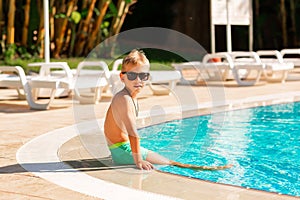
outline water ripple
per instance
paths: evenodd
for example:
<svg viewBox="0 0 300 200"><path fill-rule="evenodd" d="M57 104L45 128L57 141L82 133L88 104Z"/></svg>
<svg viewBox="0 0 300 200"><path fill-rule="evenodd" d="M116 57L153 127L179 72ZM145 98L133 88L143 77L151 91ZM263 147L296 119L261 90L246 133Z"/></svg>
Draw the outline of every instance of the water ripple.
<svg viewBox="0 0 300 200"><path fill-rule="evenodd" d="M209 115L194 117L149 127L140 130L144 136L142 143L145 147L157 151L170 158L175 158L181 162L200 165L223 165L229 163L235 164L231 169L216 171L198 171L190 169L184 169L176 167L164 166L160 168L160 170L189 177L252 188L296 196L300 196L300 177L299 173L300 165L300 102L295 103L281 104L226 112Z"/></svg>

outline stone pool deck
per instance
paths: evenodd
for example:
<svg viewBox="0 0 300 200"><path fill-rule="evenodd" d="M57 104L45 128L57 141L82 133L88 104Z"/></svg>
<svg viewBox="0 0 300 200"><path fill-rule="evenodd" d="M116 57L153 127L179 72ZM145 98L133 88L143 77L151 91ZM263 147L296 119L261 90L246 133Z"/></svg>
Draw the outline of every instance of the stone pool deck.
<svg viewBox="0 0 300 200"><path fill-rule="evenodd" d="M71 97L67 98L55 99L53 105L50 110L42 111L31 111L24 100L16 100L16 90L0 89L0 127L1 133L0 147L1 151L0 162L0 199L100 199L97 197L67 189L42 178L33 173L24 170L17 161L16 154L23 145L35 138L49 132L85 121L103 118L111 99L110 95L104 96L99 104L91 106L79 104L73 101ZM91 133L81 137L77 136L62 145L57 151L58 158L65 162L93 177L147 192L161 194L163 199L169 197L184 199L265 199L300 199L293 197L246 189L186 178L154 171L141 173L132 167L115 169L94 166L95 157L86 147L87 142L91 141L92 146L98 145ZM245 87L238 87L228 82L225 87L217 83L211 86L191 86L179 85L176 89L178 96L153 96L148 88L142 93L139 102L141 112L157 108L161 110L171 107L184 107L184 105L192 105L196 102L200 107L202 112L211 112L211 106L209 102L213 100L218 107L217 109L236 108L269 104L290 101L300 101L300 81L288 81L284 83L263 83L255 86ZM226 107L220 107L223 101Z"/></svg>

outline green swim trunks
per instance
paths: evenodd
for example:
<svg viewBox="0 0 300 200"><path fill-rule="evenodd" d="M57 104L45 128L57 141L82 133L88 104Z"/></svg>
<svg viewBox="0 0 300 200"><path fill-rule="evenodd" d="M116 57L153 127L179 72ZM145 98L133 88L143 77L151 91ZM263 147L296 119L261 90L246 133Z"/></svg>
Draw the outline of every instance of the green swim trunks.
<svg viewBox="0 0 300 200"><path fill-rule="evenodd" d="M135 164L134 161L129 141L127 142L122 142L111 145L109 147L110 153L111 151L112 158L115 164L121 164L119 165L130 164ZM147 157L148 153L148 149L146 149L142 147L140 147L142 158L144 161Z"/></svg>

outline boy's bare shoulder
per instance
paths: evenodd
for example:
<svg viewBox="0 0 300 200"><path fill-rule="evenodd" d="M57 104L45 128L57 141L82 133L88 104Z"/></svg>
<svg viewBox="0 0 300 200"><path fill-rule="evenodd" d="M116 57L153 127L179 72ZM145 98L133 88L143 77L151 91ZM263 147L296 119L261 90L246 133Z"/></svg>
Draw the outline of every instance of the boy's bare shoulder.
<svg viewBox="0 0 300 200"><path fill-rule="evenodd" d="M121 91L116 94L114 96L112 100L112 103L115 104L115 103L119 104L123 104L127 103L130 98L128 94L122 91Z"/></svg>

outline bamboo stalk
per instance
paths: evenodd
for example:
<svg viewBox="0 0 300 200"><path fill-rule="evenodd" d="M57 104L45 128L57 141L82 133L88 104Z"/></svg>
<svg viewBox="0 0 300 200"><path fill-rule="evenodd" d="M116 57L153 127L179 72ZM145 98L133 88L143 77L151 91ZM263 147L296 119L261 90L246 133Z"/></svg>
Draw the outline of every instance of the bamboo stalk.
<svg viewBox="0 0 300 200"><path fill-rule="evenodd" d="M49 17L50 17L49 21L50 33L50 41L53 41L55 36L55 25L54 21L55 23L54 17L56 13L56 8L54 5L51 10L53 12L51 12Z"/></svg>
<svg viewBox="0 0 300 200"><path fill-rule="evenodd" d="M44 27L44 15L43 6L41 2L42 1L37 1L37 6L40 20L39 24L38 37L37 43L40 43L41 45L40 51L39 53L39 57L42 58L44 57L44 30L45 32Z"/></svg>
<svg viewBox="0 0 300 200"><path fill-rule="evenodd" d="M125 0L119 0L117 5L118 11L117 16L114 17L111 28L110 35L111 36L115 35L117 31L116 31L118 27L118 25L120 22L121 17L124 12L125 7L126 3Z"/></svg>
<svg viewBox="0 0 300 200"><path fill-rule="evenodd" d="M100 14L97 18L93 27L93 29L90 37L88 41L87 48L86 47L87 51L88 52L84 52L87 53L94 47L96 43L95 43L98 34L101 30L100 28L107 10L110 3L110 0L106 0L102 5L101 3Z"/></svg>
<svg viewBox="0 0 300 200"><path fill-rule="evenodd" d="M82 28L79 32L76 39L77 39L76 46L75 54L76 56L80 56L82 54L85 43L86 45L86 40L88 33L90 21L91 21L93 12L95 6L96 0L92 0L89 7L88 14L85 20L83 20L81 24Z"/></svg>
<svg viewBox="0 0 300 200"><path fill-rule="evenodd" d="M1 27L3 24L2 25L3 22L3 18L4 20L3 15L3 11L2 13L3 9L3 3L4 2L0 1L0 33L1 33L1 28L3 27Z"/></svg>
<svg viewBox="0 0 300 200"><path fill-rule="evenodd" d="M27 46L28 32L29 23L30 11L30 0L26 0L26 3L24 7L24 23L23 27L22 40L22 44L23 46Z"/></svg>
<svg viewBox="0 0 300 200"><path fill-rule="evenodd" d="M14 25L15 17L15 12L16 8L15 4L15 0L10 0L9 3L8 21L7 34L7 43L10 44L14 44L14 39L15 29Z"/></svg>
<svg viewBox="0 0 300 200"><path fill-rule="evenodd" d="M127 3L123 0L119 0L118 5L118 13L116 17L114 18L113 22L113 26L111 27L110 36L115 35L119 33L124 22L126 16L128 12L130 6L138 1L134 0L133 0L129 3ZM113 45L110 53L112 57L114 54L115 49L115 45Z"/></svg>
<svg viewBox="0 0 300 200"><path fill-rule="evenodd" d="M138 1L134 1L134 0L130 3L127 3L124 9L123 14L122 14L118 24L117 25L116 29L114 30L116 31L115 34L118 34L120 31L125 20L127 14L131 5L137 2Z"/></svg>
<svg viewBox="0 0 300 200"><path fill-rule="evenodd" d="M64 42L64 37L66 33L68 21L68 19L71 15L72 12L74 8L74 4L75 2L76 1L73 0L69 1L67 8L66 16L61 24L60 31L58 36L55 41L56 45L56 47L54 51L54 55L52 55L56 58L58 58Z"/></svg>
<svg viewBox="0 0 300 200"><path fill-rule="evenodd" d="M1 10L0 15L0 21L4 20L3 19L3 11L2 13L3 9L3 3L4 2L0 1L0 12Z"/></svg>

